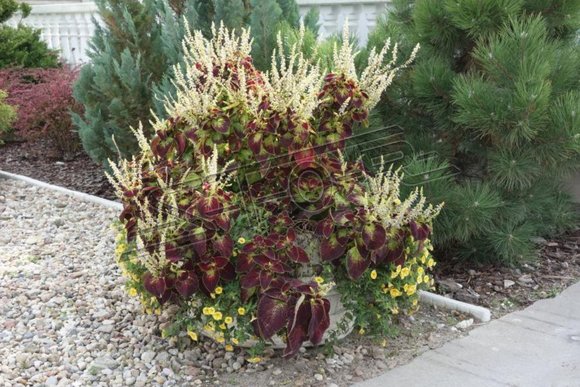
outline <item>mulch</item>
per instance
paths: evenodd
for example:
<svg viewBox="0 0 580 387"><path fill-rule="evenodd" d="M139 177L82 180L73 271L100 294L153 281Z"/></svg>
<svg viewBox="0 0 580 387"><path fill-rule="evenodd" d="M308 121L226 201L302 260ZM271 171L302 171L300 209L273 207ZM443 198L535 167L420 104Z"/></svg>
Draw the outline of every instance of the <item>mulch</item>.
<svg viewBox="0 0 580 387"><path fill-rule="evenodd" d="M42 140L32 142L8 143L0 147L0 170L30 177L41 181L112 200L115 199L114 191L107 179L100 164L95 163L83 152L79 152L66 161L60 160L54 156L50 146Z"/></svg>
<svg viewBox="0 0 580 387"><path fill-rule="evenodd" d="M550 240L537 237L538 258L514 268L491 265L478 265L471 262L448 260L442 261L436 266L435 277L437 285L437 292L459 300L490 308L495 317L523 308L540 299L555 296L566 287L580 279L580 229ZM94 162L84 152L79 152L72 160L64 161L53 158L49 146L41 140L31 143L9 143L0 147L0 170L28 176L42 181L113 200L115 199L114 191L104 174L102 166Z"/></svg>

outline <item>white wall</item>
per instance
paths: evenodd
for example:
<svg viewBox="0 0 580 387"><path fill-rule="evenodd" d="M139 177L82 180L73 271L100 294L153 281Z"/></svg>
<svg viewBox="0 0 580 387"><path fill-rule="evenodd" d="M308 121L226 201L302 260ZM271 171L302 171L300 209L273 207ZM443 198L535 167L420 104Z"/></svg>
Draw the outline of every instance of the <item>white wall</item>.
<svg viewBox="0 0 580 387"><path fill-rule="evenodd" d="M31 15L22 22L26 24L41 29L43 38L47 43L49 47L60 51L63 58L68 62L74 64L84 63L88 61L86 54L88 43L94 31L92 17L96 15L96 6L90 1L79 2L81 1L60 0L62 4L53 4L57 2L42 2L51 4L44 4L34 5ZM317 7L320 13L320 37L324 38L330 35L341 32L344 22L348 19L351 32L357 35L361 44L366 43L368 33L375 26L377 15L383 14L389 0L297 0L301 15L306 14L310 8ZM19 22L17 17L8 22L13 25Z"/></svg>

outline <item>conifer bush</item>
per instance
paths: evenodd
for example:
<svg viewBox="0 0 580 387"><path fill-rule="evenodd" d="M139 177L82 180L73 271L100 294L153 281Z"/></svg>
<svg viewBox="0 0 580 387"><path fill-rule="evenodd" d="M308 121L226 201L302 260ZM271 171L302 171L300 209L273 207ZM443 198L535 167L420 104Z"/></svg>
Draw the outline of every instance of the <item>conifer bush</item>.
<svg viewBox="0 0 580 387"><path fill-rule="evenodd" d="M378 105L380 125L402 128L402 136L411 149L402 164L406 173L406 186L423 185L427 195L435 201L443 201L447 204L436 222L437 234L434 241L450 258L456 256L480 261L519 262L534 256L534 237L561 231L577 223L578 219L561 189L562 179L579 166L580 124L578 113L580 106L580 49L576 41L580 20L580 3L576 1L494 0L445 1L433 0L398 0L369 37L369 47L381 47L388 36L400 41L402 54L408 54L415 43L420 41L422 49L410 70L400 75Z"/></svg>
<svg viewBox="0 0 580 387"><path fill-rule="evenodd" d="M14 0L0 0L0 68L15 67L30 67L34 68L41 67L57 67L59 63L57 55L55 51L49 49L45 42L40 39L40 30L28 27L20 23L15 27L8 26L6 22L13 17L27 18L31 10L30 6L25 3L21 3Z"/></svg>
<svg viewBox="0 0 580 387"><path fill-rule="evenodd" d="M258 1L242 0L194 0L190 1L178 0L97 0L101 22L97 24L89 53L90 63L85 66L75 87L75 99L84 106L84 115L73 115L86 152L96 161L104 163L110 158L129 157L138 151L138 146L129 128L136 122L142 122L147 136L152 136L153 130L149 123L152 119L152 109L160 117L166 116L162 97L176 93L171 81L173 74L172 65L182 62L181 44L184 34L184 20L203 31L206 38L211 36L210 26L214 22L239 31L241 27L251 26L255 42L253 54L257 66L263 70L269 67L277 31L283 28L298 28L299 15L295 0L262 0ZM314 30L317 26L311 19L317 13L313 11L308 17L310 28Z"/></svg>
<svg viewBox="0 0 580 387"><path fill-rule="evenodd" d="M395 68L395 56L389 64L383 64L387 49L370 53L368 66L359 77L354 70L354 50L348 39L333 53L333 67L327 71L307 60L301 52L304 30L287 53L279 36L274 65L268 74L255 68L251 56L250 31L230 32L222 26L207 39L200 30L185 37L184 66L175 67L176 96L165 99L169 118L155 121L155 135L149 140L140 129L136 131L140 152L131 159L112 164L111 181L124 205L117 231L117 260L127 279L128 293L139 298L148 313L164 310L171 316L172 325L164 328L163 335L187 336L196 341L205 334L232 351L234 345L248 345L278 339L285 344L284 356L294 355L305 341L319 345L332 325L331 294L336 290L346 310L344 318L357 324L362 332L385 332L393 313L411 312L417 308L418 290L433 286L428 270L435 264L429 239L433 220L441 208L428 205L418 188L406 198L400 198L400 174L392 169L381 169L370 175L360 162L349 162L344 159L345 143L356 125L367 125L367 116L397 72L413 59ZM334 321L337 330L349 328L346 320Z"/></svg>

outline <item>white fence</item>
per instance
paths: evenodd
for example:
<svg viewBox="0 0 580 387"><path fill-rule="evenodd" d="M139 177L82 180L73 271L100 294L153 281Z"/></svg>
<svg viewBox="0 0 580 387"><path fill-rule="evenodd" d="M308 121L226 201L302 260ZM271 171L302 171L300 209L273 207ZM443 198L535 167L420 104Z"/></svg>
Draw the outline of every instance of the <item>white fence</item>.
<svg viewBox="0 0 580 387"><path fill-rule="evenodd" d="M79 3L53 4L34 5L30 16L22 21L26 24L41 29L43 38L50 48L59 50L63 59L72 64L80 64L88 61L86 52L90 38L94 31L92 19L96 14L97 9L94 3L88 2ZM297 0L302 15L306 14L310 8L318 8L320 13L320 34L322 38L341 31L344 23L348 19L351 32L357 35L362 45L366 42L369 31L375 26L377 17L384 12L388 2L387 0ZM19 18L14 18L9 23L14 25L19 22Z"/></svg>

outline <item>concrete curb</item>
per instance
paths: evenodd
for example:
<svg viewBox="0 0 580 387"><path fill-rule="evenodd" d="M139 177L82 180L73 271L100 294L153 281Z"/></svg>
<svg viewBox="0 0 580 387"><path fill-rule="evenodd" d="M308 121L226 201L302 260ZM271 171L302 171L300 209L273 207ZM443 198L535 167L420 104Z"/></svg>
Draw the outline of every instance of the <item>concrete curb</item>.
<svg viewBox="0 0 580 387"><path fill-rule="evenodd" d="M50 184L21 175L11 173L0 170L0 178L4 178L22 181L32 185L52 190L74 197L83 201L91 202L111 208L119 210L123 208L121 203L109 200L81 192L72 190L59 186Z"/></svg>
<svg viewBox="0 0 580 387"><path fill-rule="evenodd" d="M489 322L491 318L491 313L489 309L471 304L459 301L446 297L429 292L423 291L419 292L421 302L427 304L452 310L455 310L472 315L475 318L483 322Z"/></svg>

